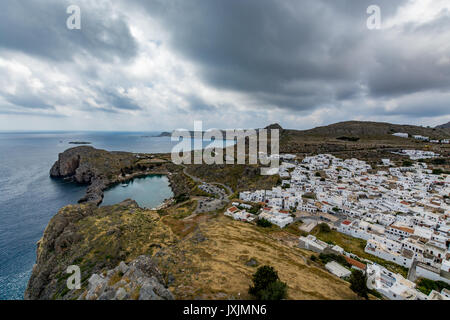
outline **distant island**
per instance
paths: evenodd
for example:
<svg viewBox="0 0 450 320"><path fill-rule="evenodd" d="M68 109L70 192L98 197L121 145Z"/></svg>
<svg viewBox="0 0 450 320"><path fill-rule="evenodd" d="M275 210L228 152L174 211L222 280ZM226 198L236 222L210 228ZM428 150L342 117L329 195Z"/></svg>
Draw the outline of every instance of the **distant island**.
<svg viewBox="0 0 450 320"><path fill-rule="evenodd" d="M140 136L143 138L147 138L162 137L170 137L172 133L170 132L161 132L160 134L156 135L152 135Z"/></svg>
<svg viewBox="0 0 450 320"><path fill-rule="evenodd" d="M69 144L80 145L85 145L92 144L91 142L77 141L73 141L69 142Z"/></svg>

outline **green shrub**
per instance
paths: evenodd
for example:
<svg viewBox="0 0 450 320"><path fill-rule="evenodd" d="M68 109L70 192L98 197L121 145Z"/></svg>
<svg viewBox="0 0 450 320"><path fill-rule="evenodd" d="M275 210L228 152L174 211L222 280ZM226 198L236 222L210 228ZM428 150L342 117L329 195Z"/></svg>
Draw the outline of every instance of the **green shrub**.
<svg viewBox="0 0 450 320"><path fill-rule="evenodd" d="M349 280L351 285L350 286L351 289L361 297L368 299L368 296L369 290L367 287L367 278L365 274L359 270L353 270Z"/></svg>
<svg viewBox="0 0 450 320"><path fill-rule="evenodd" d="M266 219L262 218L257 220L257 225L261 227L268 228L272 226L272 223Z"/></svg>
<svg viewBox="0 0 450 320"><path fill-rule="evenodd" d="M404 167L411 167L413 164L413 162L409 160L404 160L402 164Z"/></svg>
<svg viewBox="0 0 450 320"><path fill-rule="evenodd" d="M287 284L279 280L278 274L273 267L265 265L266 266L259 267L256 272L253 276L253 286L249 286L249 294L253 295L256 299L261 300L280 300L286 298L287 294Z"/></svg>
<svg viewBox="0 0 450 320"><path fill-rule="evenodd" d="M320 223L322 224L319 224L319 228L320 232L328 233L331 232L331 229L328 224L324 223Z"/></svg>
<svg viewBox="0 0 450 320"><path fill-rule="evenodd" d="M323 262L321 263L327 264L328 262L335 261L338 263L347 267L351 267L351 266L347 261L344 256L331 253L328 254L322 253L319 255L319 259Z"/></svg>
<svg viewBox="0 0 450 320"><path fill-rule="evenodd" d="M450 285L445 282L441 281L435 281L427 279L421 278L417 283L417 289L427 295L433 290L438 291L436 292L441 292L443 288L450 290Z"/></svg>
<svg viewBox="0 0 450 320"><path fill-rule="evenodd" d="M436 158L431 161L431 162L436 165L442 165L446 163L446 159L444 158Z"/></svg>
<svg viewBox="0 0 450 320"><path fill-rule="evenodd" d="M189 199L189 195L187 194L181 194L174 197L174 199L176 204L186 201Z"/></svg>

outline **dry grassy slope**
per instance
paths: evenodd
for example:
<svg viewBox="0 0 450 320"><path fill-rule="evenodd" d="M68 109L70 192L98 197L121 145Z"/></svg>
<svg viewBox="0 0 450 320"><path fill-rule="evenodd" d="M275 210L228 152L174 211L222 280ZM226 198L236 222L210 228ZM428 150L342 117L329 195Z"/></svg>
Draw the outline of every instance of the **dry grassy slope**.
<svg viewBox="0 0 450 320"><path fill-rule="evenodd" d="M188 166L188 173L189 173L207 182L220 182L230 187L235 191L241 191L259 188L264 188L269 189L277 184L279 177L277 176L261 176L259 167L255 165L209 165L203 164L201 165L192 165Z"/></svg>
<svg viewBox="0 0 450 320"><path fill-rule="evenodd" d="M426 142L422 142L412 139L408 139L392 136L393 132L406 132L410 134L419 134L433 138L450 138L450 131L446 129L427 128L415 126L407 126L384 123L364 122L351 121L329 125L324 127L319 127L309 130L302 131L296 130L283 130L280 139L280 151L290 153L312 154L321 153L331 153L344 158L351 157L358 157L364 159L375 159L392 156L391 151L397 149L402 149L407 148L432 150L445 156L450 153L448 145L431 144ZM356 137L360 139L356 142L338 140L339 137Z"/></svg>
<svg viewBox="0 0 450 320"><path fill-rule="evenodd" d="M92 273L100 273L115 267L122 261L128 262L143 254L153 256L176 299L204 298L202 299L252 298L246 294L256 268L245 265L252 257L260 263L272 265L279 273L280 278L288 284L289 299L357 299L356 295L349 289L349 284L331 275L324 270L308 264L310 253L291 246L283 239L290 234L278 231L262 229L253 225L237 222L219 213L186 216L196 202L187 201L185 213L180 206L171 214L161 217L156 212L139 208L134 201L126 201L117 205L98 208L92 205L73 205L63 208L50 222L39 245L37 266L33 271L27 291L27 299L73 299L83 294ZM82 273L82 290L69 291L64 284L68 276L65 272L66 267L73 264L80 266ZM296 241L296 237L289 236Z"/></svg>
<svg viewBox="0 0 450 320"><path fill-rule="evenodd" d="M348 283L331 275L327 271L308 264L308 258L312 253L290 246L286 243L277 239L280 234L270 233L253 225L235 221L220 214L213 217L205 215L196 219L198 229L175 246L168 248L160 259L162 271L166 274L171 274L176 279L170 288L177 299L217 299L236 298L251 299L247 291L256 268L245 264L252 258L256 259L261 265L266 264L273 266L278 271L280 278L288 284L288 291L289 299L357 299L356 295L350 290Z"/></svg>
<svg viewBox="0 0 450 320"><path fill-rule="evenodd" d="M431 128L409 125L402 125L378 122L360 121L346 121L325 126L313 128L313 129L301 131L288 130L289 132L293 132L298 135L304 135L337 137L342 136L373 137L377 137L385 135L389 135L396 132L404 132L413 135L423 135L428 136L431 138L442 138L449 137L448 131L437 128Z"/></svg>
<svg viewBox="0 0 450 320"><path fill-rule="evenodd" d="M91 204L71 205L64 207L51 219L38 246L37 264L32 273L26 292L26 297L30 299L69 299L76 298L82 291L69 292L65 284L67 279L66 268L71 265L78 265L82 271L83 289L87 286L87 280L93 274L116 267L120 261L128 262L143 254L152 255L162 247L173 244L174 238L170 228L161 222L159 215L154 211L142 209L133 201L125 201L117 205L98 208Z"/></svg>

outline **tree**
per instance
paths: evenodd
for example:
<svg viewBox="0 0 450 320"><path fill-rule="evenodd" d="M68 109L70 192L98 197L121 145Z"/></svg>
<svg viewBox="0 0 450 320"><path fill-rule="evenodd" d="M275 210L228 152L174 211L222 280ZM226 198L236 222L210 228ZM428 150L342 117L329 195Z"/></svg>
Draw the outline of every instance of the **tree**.
<svg viewBox="0 0 450 320"><path fill-rule="evenodd" d="M442 165L446 163L446 159L444 158L435 158L437 159L433 159L431 162L436 165Z"/></svg>
<svg viewBox="0 0 450 320"><path fill-rule="evenodd" d="M365 274L362 271L358 270L353 270L349 280L351 284L350 288L361 297L368 299L368 294L369 290L367 287L367 278Z"/></svg>
<svg viewBox="0 0 450 320"><path fill-rule="evenodd" d="M286 298L287 294L287 284L279 280L278 274L273 267L265 265L266 266L259 267L256 272L253 276L253 286L250 286L248 293L252 295L259 300L280 300Z"/></svg>
<svg viewBox="0 0 450 320"><path fill-rule="evenodd" d="M321 223L320 225L319 223L319 228L320 232L328 233L332 231L331 230L328 224L326 223Z"/></svg>
<svg viewBox="0 0 450 320"><path fill-rule="evenodd" d="M411 167L413 164L413 162L409 160L404 160L402 164L404 167Z"/></svg>
<svg viewBox="0 0 450 320"><path fill-rule="evenodd" d="M272 226L272 223L266 219L262 218L261 218L257 220L257 225L261 227L268 228Z"/></svg>

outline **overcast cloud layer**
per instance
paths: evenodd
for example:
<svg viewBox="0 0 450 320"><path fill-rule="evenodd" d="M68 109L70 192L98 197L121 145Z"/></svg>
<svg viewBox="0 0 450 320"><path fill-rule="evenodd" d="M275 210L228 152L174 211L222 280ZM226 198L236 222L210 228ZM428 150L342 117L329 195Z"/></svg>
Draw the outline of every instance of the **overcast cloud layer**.
<svg viewBox="0 0 450 320"><path fill-rule="evenodd" d="M203 120L205 128L261 127L273 122L280 122L284 127L304 129L350 119L426 125L436 125L450 121L450 2L446 0L152 0L145 1L28 0L4 0L0 12L0 130L160 130L184 127L192 129L194 120ZM81 30L66 29L67 8L71 3L81 7ZM374 4L381 8L382 22L381 30L369 30L366 25L368 6Z"/></svg>

